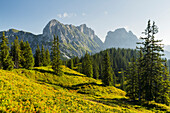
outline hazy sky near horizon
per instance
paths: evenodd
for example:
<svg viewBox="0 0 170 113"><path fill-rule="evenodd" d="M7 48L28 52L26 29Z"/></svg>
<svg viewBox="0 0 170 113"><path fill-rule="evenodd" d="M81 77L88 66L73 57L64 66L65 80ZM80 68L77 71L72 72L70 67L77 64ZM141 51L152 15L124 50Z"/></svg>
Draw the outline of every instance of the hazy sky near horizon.
<svg viewBox="0 0 170 113"><path fill-rule="evenodd" d="M29 32L36 34L41 34L43 31L43 29L48 22L53 19L56 19L65 24L72 24L77 26L81 24L87 24L88 27L92 28L99 37L104 41L108 31L113 31L118 28L122 28L123 27L127 29L127 31L131 30L137 37L144 36L140 33L143 32L146 27L148 20L155 21L159 29L159 33L155 36L159 39L163 39L164 44L170 44L170 0L112 0L0 0L1 7L0 8L0 31L7 30L12 28Z"/></svg>

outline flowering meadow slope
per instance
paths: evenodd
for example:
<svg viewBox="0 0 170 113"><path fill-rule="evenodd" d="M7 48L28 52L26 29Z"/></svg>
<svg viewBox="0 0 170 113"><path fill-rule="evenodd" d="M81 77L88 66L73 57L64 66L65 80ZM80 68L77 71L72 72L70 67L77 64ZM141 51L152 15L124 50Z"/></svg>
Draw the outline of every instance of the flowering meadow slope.
<svg viewBox="0 0 170 113"><path fill-rule="evenodd" d="M11 71L0 70L0 112L49 112L53 113L64 112L64 113L71 112L102 112L106 113L115 112L149 112L160 111L164 110L165 112L169 111L169 107L164 105L159 104L152 102L148 105L156 106L154 108L142 105L138 105L133 103L129 101L127 97L125 97L125 92L121 90L111 86L107 87L103 86L100 80L96 80L91 78L86 77L86 76L68 68L64 66L63 67L64 74L61 76L56 76L52 71L51 67L44 67L34 68L31 70L22 69L18 69ZM158 107L158 109L155 108Z"/></svg>

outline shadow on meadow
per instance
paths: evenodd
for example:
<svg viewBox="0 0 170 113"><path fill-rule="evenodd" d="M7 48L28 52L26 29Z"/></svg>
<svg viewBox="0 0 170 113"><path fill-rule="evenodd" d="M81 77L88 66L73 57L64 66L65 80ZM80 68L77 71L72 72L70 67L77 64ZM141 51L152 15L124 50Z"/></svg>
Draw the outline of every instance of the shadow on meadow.
<svg viewBox="0 0 170 113"><path fill-rule="evenodd" d="M31 69L37 71L38 71L42 73L49 73L55 75L57 74L53 71L49 70L40 69L34 68L36 69ZM74 76L78 76L81 77L79 76L85 77L82 75L73 73L65 72L64 73L65 75Z"/></svg>
<svg viewBox="0 0 170 113"><path fill-rule="evenodd" d="M70 76L79 76L80 78L80 76L84 77L86 76L78 74L65 72L63 73Z"/></svg>
<svg viewBox="0 0 170 113"><path fill-rule="evenodd" d="M132 108L139 109L145 109L155 111L157 112L161 111L165 111L169 113L170 113L170 110L163 105L163 106L158 104L154 102L147 102L131 101L130 99L124 98L113 98L115 99L107 98L97 98L95 99L89 101L91 101L104 104L112 107L118 107L118 106L130 109Z"/></svg>
<svg viewBox="0 0 170 113"><path fill-rule="evenodd" d="M60 86L60 87L65 88L69 90L76 90L80 88L84 88L84 86L92 85L103 86L105 85L101 84L98 84L94 82L90 83L83 83L75 85L70 86L66 86L62 84L59 84L48 82L44 80L39 80L37 81L48 83L48 84ZM81 93L83 94L84 94L86 93ZM78 92L80 93L82 92Z"/></svg>
<svg viewBox="0 0 170 113"><path fill-rule="evenodd" d="M40 69L31 69L37 71L38 71L42 73L47 73L54 74L55 76L56 73L52 71L48 70Z"/></svg>
<svg viewBox="0 0 170 113"><path fill-rule="evenodd" d="M98 98L91 101L95 101L99 103L100 103L114 107L120 106L123 107L128 108L129 105L134 105L132 106L136 105L139 105L137 101L136 102L134 101L130 101L129 99L123 98L113 98L115 99L107 98Z"/></svg>
<svg viewBox="0 0 170 113"><path fill-rule="evenodd" d="M74 85L72 85L73 90L74 89L80 87L82 87L90 85L103 86L105 85L101 84L98 84L94 82L90 83L85 83Z"/></svg>

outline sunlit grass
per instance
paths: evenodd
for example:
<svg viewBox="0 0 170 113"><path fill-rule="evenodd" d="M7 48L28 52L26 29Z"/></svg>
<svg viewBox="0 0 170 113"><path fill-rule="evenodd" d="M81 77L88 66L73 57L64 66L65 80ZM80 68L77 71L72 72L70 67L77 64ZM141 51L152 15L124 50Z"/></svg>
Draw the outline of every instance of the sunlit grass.
<svg viewBox="0 0 170 113"><path fill-rule="evenodd" d="M48 67L36 67L31 70L23 69L14 69L12 72L8 71L0 70L0 112L59 112L88 112L86 113L93 112L102 112L106 113L115 112L157 112L163 111L168 112L170 111L170 107L152 102L148 104L149 103L144 103L141 105L137 103L131 101L125 96L126 92L123 91L112 86L103 86L101 80L96 80L80 73L70 69L64 66L62 66L64 74L61 76L56 76L50 66Z"/></svg>

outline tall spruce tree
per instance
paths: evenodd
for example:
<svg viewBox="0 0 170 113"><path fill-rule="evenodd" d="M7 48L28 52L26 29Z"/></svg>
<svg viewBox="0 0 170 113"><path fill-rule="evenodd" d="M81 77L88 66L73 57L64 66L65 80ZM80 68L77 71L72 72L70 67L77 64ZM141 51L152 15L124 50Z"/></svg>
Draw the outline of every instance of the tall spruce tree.
<svg viewBox="0 0 170 113"><path fill-rule="evenodd" d="M41 54L39 46L39 44L38 44L36 49L35 58L35 67L37 67L41 66Z"/></svg>
<svg viewBox="0 0 170 113"><path fill-rule="evenodd" d="M21 53L20 46L17 35L15 41L14 39L14 43L11 47L11 50L13 58L14 63L14 67L18 69L18 68L22 66L20 65Z"/></svg>
<svg viewBox="0 0 170 113"><path fill-rule="evenodd" d="M113 84L113 76L111 72L112 72L112 70L110 62L110 58L108 52L106 52L106 53L103 60L103 74L102 72L103 75L102 80L104 84L108 86L112 86Z"/></svg>
<svg viewBox="0 0 170 113"><path fill-rule="evenodd" d="M98 79L99 79L99 67L96 62L93 62L93 78Z"/></svg>
<svg viewBox="0 0 170 113"><path fill-rule="evenodd" d="M21 55L20 60L20 66L23 67L24 67L25 61L25 56L24 58L25 52L25 44L27 43L23 42L23 40L21 38L20 45L20 51L21 49L20 53L20 57Z"/></svg>
<svg viewBox="0 0 170 113"><path fill-rule="evenodd" d="M136 49L140 49L140 51L142 51L143 56L140 56L139 61L143 64L139 67L142 68L142 73L138 74L139 78L141 77L140 82L141 85L139 85L141 91L140 93L143 100L149 101L153 100L157 102L168 104L169 102L169 100L165 101L162 101L162 98L170 99L163 94L167 94L168 94L168 91L166 90L166 86L164 83L165 80L163 78L164 73L162 72L166 72L164 67L163 62L166 62L160 57L164 54L159 53L164 51L161 43L161 40L155 40L155 35L158 31L158 29L154 21L152 25L150 23L150 19L148 22L147 28L146 28L144 33L146 36L147 37L142 37L140 38L144 41L137 44L141 44L143 45ZM165 92L163 93L163 89ZM164 95L164 97L161 96Z"/></svg>
<svg viewBox="0 0 170 113"><path fill-rule="evenodd" d="M62 75L61 63L60 56L59 43L59 39L57 35L57 39L54 34L54 39L52 49L52 68L57 75L60 76Z"/></svg>
<svg viewBox="0 0 170 113"><path fill-rule="evenodd" d="M93 77L93 67L92 62L90 56L86 50L86 53L82 62L82 66L83 74L87 75L89 77Z"/></svg>
<svg viewBox="0 0 170 113"><path fill-rule="evenodd" d="M27 69L32 68L34 65L34 59L31 48L28 41L27 41L25 45L24 53L24 57L25 61L23 67Z"/></svg>
<svg viewBox="0 0 170 113"><path fill-rule="evenodd" d="M163 84L161 84L163 87L161 91L161 95L162 94L160 98L161 103L163 103L167 105L169 105L170 103L170 84L169 80L170 82L169 72L166 60L165 63L163 71L163 75L162 78Z"/></svg>
<svg viewBox="0 0 170 113"><path fill-rule="evenodd" d="M70 62L70 67L72 70L74 66L73 62L73 59L71 59Z"/></svg>
<svg viewBox="0 0 170 113"><path fill-rule="evenodd" d="M137 67L135 58L133 57L130 63L129 62L129 67L127 71L126 78L126 83L127 81L126 86L126 90L127 94L125 94L131 98L129 99L136 100L138 97L138 84L139 86L138 82L138 78Z"/></svg>
<svg viewBox="0 0 170 113"><path fill-rule="evenodd" d="M46 64L45 65L47 66L51 64L50 54L48 48L45 53L46 55L45 54L46 58Z"/></svg>
<svg viewBox="0 0 170 113"><path fill-rule="evenodd" d="M116 84L116 76L113 69L112 70L113 82L113 86L117 85Z"/></svg>
<svg viewBox="0 0 170 113"><path fill-rule="evenodd" d="M9 48L7 44L8 44L8 40L9 39L5 38L5 33L3 32L2 38L2 42L0 44L0 67L5 70L12 70L14 65L14 64L12 60L12 58L9 53L10 48Z"/></svg>
<svg viewBox="0 0 170 113"><path fill-rule="evenodd" d="M137 79L138 83L138 100L141 101L141 95L142 97L141 92L142 83L141 85L142 81L141 83L143 72L144 72L143 69L143 54L141 50L137 53L139 53L139 58L137 60L136 65L137 67L135 69L137 68L137 73L138 81Z"/></svg>
<svg viewBox="0 0 170 113"><path fill-rule="evenodd" d="M45 50L43 45L42 43L41 52L41 59L40 57L41 61L41 65L44 66L46 66L47 62L46 64L47 60L46 62L46 57Z"/></svg>
<svg viewBox="0 0 170 113"><path fill-rule="evenodd" d="M121 75L121 80L120 85L122 86L120 86L122 90L125 90L125 82L124 84L125 80L124 71L121 67L121 73L120 71Z"/></svg>

